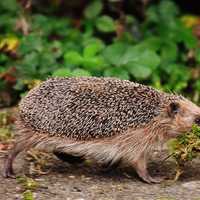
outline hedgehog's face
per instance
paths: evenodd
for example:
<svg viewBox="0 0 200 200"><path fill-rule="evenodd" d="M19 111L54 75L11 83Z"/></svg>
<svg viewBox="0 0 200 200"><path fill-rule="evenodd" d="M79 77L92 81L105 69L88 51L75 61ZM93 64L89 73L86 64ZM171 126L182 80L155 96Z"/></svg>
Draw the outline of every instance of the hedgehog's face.
<svg viewBox="0 0 200 200"><path fill-rule="evenodd" d="M200 125L200 108L194 104L190 101L186 99L182 99L175 102L171 102L168 106L167 111L168 116L170 119L170 124L168 132L168 136L173 137L175 137L183 133L187 132L191 130L193 124L195 124Z"/></svg>
<svg viewBox="0 0 200 200"><path fill-rule="evenodd" d="M193 124L195 124L200 125L200 108L190 101L184 98L177 101L169 103L167 110L168 116L170 119L170 127L168 133L170 137L175 137L183 133L185 133L191 130Z"/></svg>

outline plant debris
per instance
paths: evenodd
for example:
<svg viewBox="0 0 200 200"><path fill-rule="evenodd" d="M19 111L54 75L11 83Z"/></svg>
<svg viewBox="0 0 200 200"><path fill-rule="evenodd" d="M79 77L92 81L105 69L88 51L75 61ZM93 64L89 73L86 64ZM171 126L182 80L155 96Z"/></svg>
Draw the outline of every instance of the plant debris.
<svg viewBox="0 0 200 200"><path fill-rule="evenodd" d="M0 141L4 141L3 142L7 141L13 137L12 130L12 125L14 121L14 118L12 116L10 111L6 110L5 111L1 111L0 114Z"/></svg>
<svg viewBox="0 0 200 200"><path fill-rule="evenodd" d="M175 181L178 180L178 179L183 172L183 169L186 163L193 160L193 159L198 157L200 154L200 127L194 124L191 131L179 136L178 138L173 140L169 143L169 147L171 152L171 154L175 160L177 165L176 174L174 179Z"/></svg>
<svg viewBox="0 0 200 200"><path fill-rule="evenodd" d="M29 170L29 174L32 175L41 175L48 174L50 171L49 166L48 166L52 157L51 155L45 152L35 149L31 149L28 153L26 159L30 164Z"/></svg>

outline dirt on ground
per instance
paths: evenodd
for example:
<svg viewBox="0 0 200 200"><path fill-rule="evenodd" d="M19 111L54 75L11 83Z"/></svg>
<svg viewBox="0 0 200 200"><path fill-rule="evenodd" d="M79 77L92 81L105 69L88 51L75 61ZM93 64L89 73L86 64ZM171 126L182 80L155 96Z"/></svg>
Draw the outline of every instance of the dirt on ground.
<svg viewBox="0 0 200 200"><path fill-rule="evenodd" d="M167 180L160 184L146 184L139 179L133 169L129 167L127 168L120 167L104 173L97 164L85 162L81 164L71 164L62 161L51 155L48 157L49 161L47 169L48 173L44 175L30 175L31 161L26 159L26 154L21 154L16 160L14 164L15 171L19 175L27 174L35 180L38 184L37 188L32 191L33 199L38 200L116 200L192 200L200 200L200 160L196 160L186 166L185 171L179 180L175 182ZM0 200L14 200L23 199L30 200L23 197L23 190L20 183L15 179L6 179L0 176ZM155 157L154 161L149 164L150 173L154 176L165 176L169 179L174 178L175 168L175 164L171 159L164 162L160 161L166 156L165 152L160 155ZM4 156L5 152L1 153L0 166L3 166Z"/></svg>

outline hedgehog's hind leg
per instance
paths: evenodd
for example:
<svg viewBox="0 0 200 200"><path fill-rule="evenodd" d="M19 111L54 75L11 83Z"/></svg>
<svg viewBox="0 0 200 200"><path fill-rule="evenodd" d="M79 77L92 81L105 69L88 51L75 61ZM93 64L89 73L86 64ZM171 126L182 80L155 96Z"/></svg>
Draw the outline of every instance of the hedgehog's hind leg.
<svg viewBox="0 0 200 200"><path fill-rule="evenodd" d="M18 154L24 150L25 149L23 145L20 144L22 143L17 143L19 144L15 144L14 146L10 151L7 157L6 158L4 165L3 172L3 176L6 178L15 178L14 172L13 169L13 162Z"/></svg>
<svg viewBox="0 0 200 200"><path fill-rule="evenodd" d="M5 160L3 171L3 176L6 178L13 178L15 177L13 169L13 163L18 154L23 151L27 150L33 147L37 144L39 139L38 138L34 132L30 132L30 131L24 135L26 136L22 135L19 140L16 141L13 147L9 152Z"/></svg>

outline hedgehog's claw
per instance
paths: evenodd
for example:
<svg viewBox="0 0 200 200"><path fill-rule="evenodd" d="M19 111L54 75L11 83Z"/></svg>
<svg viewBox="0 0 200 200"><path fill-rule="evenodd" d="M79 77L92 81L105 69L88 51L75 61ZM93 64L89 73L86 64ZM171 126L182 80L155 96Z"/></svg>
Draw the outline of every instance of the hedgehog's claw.
<svg viewBox="0 0 200 200"><path fill-rule="evenodd" d="M138 170L136 170L140 178L147 183L150 183L148 184L153 183L161 183L164 179L164 177L151 177L146 170L146 172L138 172Z"/></svg>
<svg viewBox="0 0 200 200"><path fill-rule="evenodd" d="M150 184L151 183L155 183L154 177L153 179L151 176L147 173L149 172L141 172L137 170L136 170L138 174L139 177L145 182Z"/></svg>
<svg viewBox="0 0 200 200"><path fill-rule="evenodd" d="M151 183L162 183L160 182L164 181L165 177L159 177L161 176L157 177L153 177L149 176Z"/></svg>

